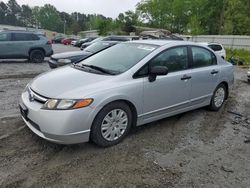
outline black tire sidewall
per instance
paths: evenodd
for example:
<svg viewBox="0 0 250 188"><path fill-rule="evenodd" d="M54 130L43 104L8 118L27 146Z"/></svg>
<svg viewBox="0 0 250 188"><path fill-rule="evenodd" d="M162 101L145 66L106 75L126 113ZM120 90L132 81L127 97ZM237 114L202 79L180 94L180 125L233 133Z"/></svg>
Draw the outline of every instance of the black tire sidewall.
<svg viewBox="0 0 250 188"><path fill-rule="evenodd" d="M211 101L210 106L209 106L212 111L217 111L222 107L224 103L226 98L227 92L226 88L224 84L221 84L217 86L213 94ZM214 98L215 100L215 95L217 91L219 88L223 88L225 93L224 99L222 105L219 107L218 108L215 104Z"/></svg>
<svg viewBox="0 0 250 188"><path fill-rule="evenodd" d="M31 62L38 63L42 63L44 60L44 53L40 50L33 50L32 52L31 50L30 57L29 58ZM35 60L35 58L37 55L41 56L40 60L38 61Z"/></svg>
<svg viewBox="0 0 250 188"><path fill-rule="evenodd" d="M129 132L132 125L132 113L129 107L126 103L122 102L114 102L105 106L97 115L95 119L91 128L91 130L90 137L93 142L99 146L106 147L118 144L120 142L124 139ZM121 137L114 141L109 141L105 139L102 135L101 131L101 127L103 120L108 113L115 109L120 109L127 113L128 119L128 124L127 128L124 133Z"/></svg>

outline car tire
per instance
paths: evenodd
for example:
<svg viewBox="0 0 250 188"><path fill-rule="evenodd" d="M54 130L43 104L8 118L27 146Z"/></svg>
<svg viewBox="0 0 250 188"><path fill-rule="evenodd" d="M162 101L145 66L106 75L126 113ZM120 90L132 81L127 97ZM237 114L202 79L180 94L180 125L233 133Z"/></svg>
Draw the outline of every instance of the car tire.
<svg viewBox="0 0 250 188"><path fill-rule="evenodd" d="M221 84L217 86L215 90L211 99L210 106L209 104L209 109L213 111L218 111L223 105L225 101L227 94L227 90L225 85L223 84Z"/></svg>
<svg viewBox="0 0 250 188"><path fill-rule="evenodd" d="M29 60L34 63L42 63L44 60L45 56L43 52L44 51L38 50L32 50L30 53Z"/></svg>
<svg viewBox="0 0 250 188"><path fill-rule="evenodd" d="M99 112L94 121L91 130L90 137L93 142L99 146L104 147L112 146L113 145L117 144L123 140L129 132L132 124L132 113L129 107L126 103L122 102L114 102L107 105Z"/></svg>

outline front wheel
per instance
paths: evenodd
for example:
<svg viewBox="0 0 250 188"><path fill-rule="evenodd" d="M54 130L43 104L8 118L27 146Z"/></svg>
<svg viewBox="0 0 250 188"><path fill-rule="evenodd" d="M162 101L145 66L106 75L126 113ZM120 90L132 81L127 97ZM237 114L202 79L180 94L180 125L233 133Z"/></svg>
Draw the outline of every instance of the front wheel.
<svg viewBox="0 0 250 188"><path fill-rule="evenodd" d="M214 111L218 111L222 106L225 101L227 93L227 92L226 88L224 84L220 84L215 90L211 100L209 108Z"/></svg>
<svg viewBox="0 0 250 188"><path fill-rule="evenodd" d="M96 117L92 126L91 133L91 140L96 144L103 147L111 146L116 144L120 142L125 138L129 131L131 127L132 123L132 113L128 105L122 102L115 102L106 106L100 111Z"/></svg>
<svg viewBox="0 0 250 188"><path fill-rule="evenodd" d="M30 53L29 59L31 62L38 63L42 63L43 62L45 57L43 52L40 50L32 50Z"/></svg>

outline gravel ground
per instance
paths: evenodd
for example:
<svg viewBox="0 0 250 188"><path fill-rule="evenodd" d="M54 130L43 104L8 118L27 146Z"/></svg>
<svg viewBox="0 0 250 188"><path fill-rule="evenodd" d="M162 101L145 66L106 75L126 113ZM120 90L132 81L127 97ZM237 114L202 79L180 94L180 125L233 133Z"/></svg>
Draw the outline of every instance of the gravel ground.
<svg viewBox="0 0 250 188"><path fill-rule="evenodd" d="M244 143L246 133L250 135L250 130L238 125L231 125L233 116L226 111L231 110L250 116L250 86L245 80L245 70L235 69L235 86L225 106L218 112L211 112L203 108L159 121L133 129L131 133L121 144L108 148L100 148L90 143L67 146L52 144L36 136L25 126L18 112L17 106L20 94L32 77L31 73L43 72L49 69L46 63L38 64L5 62L0 64L0 182L0 187L186 187L250 187L250 149L250 144ZM57 49L62 48L67 50L68 47L56 45Z"/></svg>

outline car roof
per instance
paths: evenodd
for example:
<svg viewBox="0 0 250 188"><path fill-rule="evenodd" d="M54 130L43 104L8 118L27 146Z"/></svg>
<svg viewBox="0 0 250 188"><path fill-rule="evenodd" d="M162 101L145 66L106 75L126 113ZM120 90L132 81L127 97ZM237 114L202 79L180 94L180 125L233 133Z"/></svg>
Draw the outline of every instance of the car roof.
<svg viewBox="0 0 250 188"><path fill-rule="evenodd" d="M136 40L134 41L129 41L128 43L146 44L151 45L162 46L174 44L183 45L192 45L190 44L196 45L200 45L197 43L187 41L183 41L169 40Z"/></svg>
<svg viewBox="0 0 250 188"><path fill-rule="evenodd" d="M98 41L95 43L102 43L115 44L122 43L122 41Z"/></svg>
<svg viewBox="0 0 250 188"><path fill-rule="evenodd" d="M40 33L32 31L16 30L1 30L1 32L15 33L21 33L34 34L40 34Z"/></svg>
<svg viewBox="0 0 250 188"><path fill-rule="evenodd" d="M199 42L198 44L209 46L207 45L220 45L221 47L221 44L220 43L212 42Z"/></svg>

